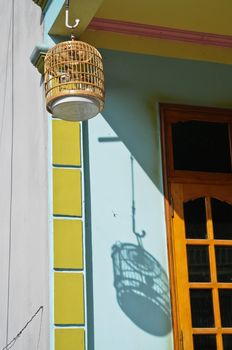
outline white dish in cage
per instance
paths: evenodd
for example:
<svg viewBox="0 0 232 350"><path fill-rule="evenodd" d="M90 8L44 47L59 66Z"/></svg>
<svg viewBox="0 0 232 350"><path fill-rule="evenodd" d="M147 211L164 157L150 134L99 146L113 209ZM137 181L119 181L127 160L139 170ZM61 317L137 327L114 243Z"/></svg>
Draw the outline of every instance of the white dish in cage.
<svg viewBox="0 0 232 350"><path fill-rule="evenodd" d="M88 97L76 96L64 96L58 98L51 103L49 107L54 117L63 119L71 121L84 121L89 119L95 116L99 113L100 109L99 103L96 99Z"/></svg>

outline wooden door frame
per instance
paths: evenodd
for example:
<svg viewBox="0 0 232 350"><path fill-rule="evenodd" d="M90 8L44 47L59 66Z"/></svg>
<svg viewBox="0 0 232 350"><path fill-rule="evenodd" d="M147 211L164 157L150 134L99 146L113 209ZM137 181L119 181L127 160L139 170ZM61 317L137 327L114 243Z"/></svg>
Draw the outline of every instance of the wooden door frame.
<svg viewBox="0 0 232 350"><path fill-rule="evenodd" d="M160 118L161 136L161 152L163 180L164 194L165 217L167 237L168 262L170 282L170 287L171 307L173 335L174 346L174 350L180 350L180 344L181 338L179 332L179 326L177 308L176 286L175 277L175 273L173 251L171 221L173 215L171 201L170 191L168 183L167 158L166 135L166 127L164 115L164 109L167 104L160 104L159 107Z"/></svg>
<svg viewBox="0 0 232 350"><path fill-rule="evenodd" d="M171 160L166 157L168 156L168 147L170 152L170 145L167 146L167 137L166 132L167 120L167 112L173 111L175 113L180 113L187 112L195 114L194 120L214 121L218 120L218 115L220 114L220 122L230 122L229 134L230 138L230 148L232 151L232 110L230 109L213 108L171 104L162 104L159 104L160 127L161 131L161 153L163 178L164 194L165 217L167 237L168 263L169 268L170 284L171 305L172 311L173 341L174 339L174 350L182 350L183 346L183 336L181 333L179 322L178 308L177 304L175 270L175 260L173 254L172 229L172 220L173 214L172 200L170 192L170 187L169 183L173 182L182 183L186 182L219 184L222 180L226 183L232 185L232 176L229 174L210 174L208 173L204 174L202 172L197 180L194 174L192 172L192 180L190 172L187 173L190 174L189 179L183 174L187 172L177 172L177 176L172 172L170 174L168 162ZM190 121L191 117L182 118ZM205 118L201 118L203 114ZM174 176L171 178L169 174ZM170 137L170 131L168 136Z"/></svg>

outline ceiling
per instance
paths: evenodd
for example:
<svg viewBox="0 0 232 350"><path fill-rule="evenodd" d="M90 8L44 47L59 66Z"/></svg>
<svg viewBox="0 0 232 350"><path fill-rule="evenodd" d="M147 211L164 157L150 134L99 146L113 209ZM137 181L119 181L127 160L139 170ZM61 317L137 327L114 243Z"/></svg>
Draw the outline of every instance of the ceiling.
<svg viewBox="0 0 232 350"><path fill-rule="evenodd" d="M211 61L232 64L232 0L226 0L217 1L207 0L133 0L70 0L70 22L74 22L75 18L80 18L80 24L75 34L82 40L86 40L100 48L103 48L148 54ZM66 36L69 34L68 30L64 25L64 5L50 30L50 35L59 35Z"/></svg>
<svg viewBox="0 0 232 350"><path fill-rule="evenodd" d="M94 17L114 19L131 22L147 24L188 30L227 35L232 35L232 0L222 0L220 1L212 0L146 0L104 0Z"/></svg>

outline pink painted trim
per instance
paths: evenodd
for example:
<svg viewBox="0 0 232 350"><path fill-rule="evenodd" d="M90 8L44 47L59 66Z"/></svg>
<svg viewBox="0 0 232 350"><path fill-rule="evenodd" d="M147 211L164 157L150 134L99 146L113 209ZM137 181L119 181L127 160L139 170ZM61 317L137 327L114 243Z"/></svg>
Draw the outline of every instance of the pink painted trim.
<svg viewBox="0 0 232 350"><path fill-rule="evenodd" d="M171 28L152 25L141 24L116 20L107 19L99 18L93 18L88 27L88 29L93 30L112 32L124 34L129 35L133 35L145 37L158 38L168 40L172 40L182 42L186 42L204 45L218 46L228 48L232 48L232 36L226 35L221 35L209 33L198 32Z"/></svg>

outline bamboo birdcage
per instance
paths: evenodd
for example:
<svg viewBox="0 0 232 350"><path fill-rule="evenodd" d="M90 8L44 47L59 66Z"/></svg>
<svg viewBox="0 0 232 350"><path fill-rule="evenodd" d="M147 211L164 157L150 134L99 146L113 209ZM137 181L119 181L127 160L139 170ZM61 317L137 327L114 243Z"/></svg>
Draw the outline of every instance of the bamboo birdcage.
<svg viewBox="0 0 232 350"><path fill-rule="evenodd" d="M45 71L45 88L46 102L47 110L54 115L52 106L55 102L63 98L70 97L70 96L75 97L87 98L94 102L97 112L96 114L102 110L104 105L104 79L102 58L97 49L87 43L75 40L72 40L60 43L48 51L45 58L45 63L44 67Z"/></svg>

